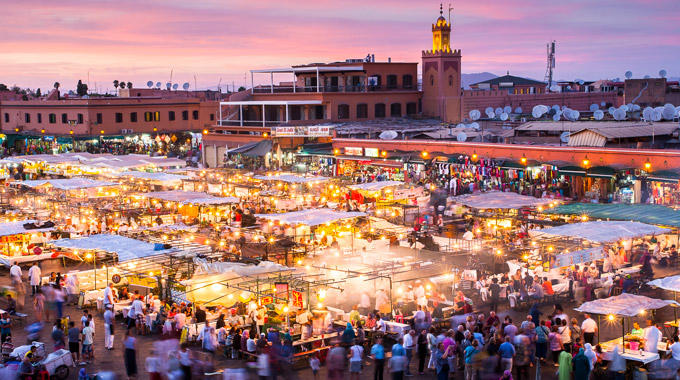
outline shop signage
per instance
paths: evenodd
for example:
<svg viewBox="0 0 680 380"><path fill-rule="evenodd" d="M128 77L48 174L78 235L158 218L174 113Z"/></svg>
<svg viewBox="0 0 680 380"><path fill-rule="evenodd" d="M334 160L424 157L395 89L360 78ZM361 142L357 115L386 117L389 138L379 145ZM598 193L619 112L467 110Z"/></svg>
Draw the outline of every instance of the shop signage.
<svg viewBox="0 0 680 380"><path fill-rule="evenodd" d="M330 132L331 128L330 126L311 126L307 127L307 135L310 136L330 136Z"/></svg>
<svg viewBox="0 0 680 380"><path fill-rule="evenodd" d="M273 297L271 296L264 296L260 298L260 303L261 305L265 305L272 304L273 302Z"/></svg>
<svg viewBox="0 0 680 380"><path fill-rule="evenodd" d="M295 291L291 291L292 301L292 305L295 307L302 309L303 307L303 297L301 292Z"/></svg>
<svg viewBox="0 0 680 380"><path fill-rule="evenodd" d="M345 155L362 156L363 156L363 148L359 147L345 147L344 150Z"/></svg>
<svg viewBox="0 0 680 380"><path fill-rule="evenodd" d="M423 196L422 186L417 188L409 189L398 189L393 191L394 200L409 199Z"/></svg>
<svg viewBox="0 0 680 380"><path fill-rule="evenodd" d="M318 137L331 136L331 126L285 126L281 127L275 127L271 129L271 133L272 137Z"/></svg>
<svg viewBox="0 0 680 380"><path fill-rule="evenodd" d="M277 299L283 299L288 300L288 290L289 288L288 283L281 283L277 282L276 284L275 282L275 295Z"/></svg>
<svg viewBox="0 0 680 380"><path fill-rule="evenodd" d="M10 236L6 236L0 237L0 243L15 243L22 242L23 240L23 235L14 235Z"/></svg>
<svg viewBox="0 0 680 380"><path fill-rule="evenodd" d="M604 258L605 256L605 251L603 246L592 248L561 254L551 257L550 268L558 268L585 263Z"/></svg>
<svg viewBox="0 0 680 380"><path fill-rule="evenodd" d="M121 279L121 276L118 274L116 274L112 276L112 281L115 285L116 284L120 283Z"/></svg>
<svg viewBox="0 0 680 380"><path fill-rule="evenodd" d="M379 157L379 149L373 148L364 148L365 156L370 157Z"/></svg>

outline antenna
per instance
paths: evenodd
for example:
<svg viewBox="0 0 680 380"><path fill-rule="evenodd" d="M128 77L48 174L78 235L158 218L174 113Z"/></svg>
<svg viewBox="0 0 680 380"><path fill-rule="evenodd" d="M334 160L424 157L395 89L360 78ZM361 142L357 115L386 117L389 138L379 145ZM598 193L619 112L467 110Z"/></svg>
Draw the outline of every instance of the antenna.
<svg viewBox="0 0 680 380"><path fill-rule="evenodd" d="M547 45L547 67L544 81L548 83L547 88L548 86L548 92L554 92L552 87L553 85L553 71L555 67L555 49L556 41L552 39Z"/></svg>
<svg viewBox="0 0 680 380"><path fill-rule="evenodd" d="M448 14L449 12L448 17L448 23L451 24L451 12L454 8L452 7L450 3L449 2Z"/></svg>

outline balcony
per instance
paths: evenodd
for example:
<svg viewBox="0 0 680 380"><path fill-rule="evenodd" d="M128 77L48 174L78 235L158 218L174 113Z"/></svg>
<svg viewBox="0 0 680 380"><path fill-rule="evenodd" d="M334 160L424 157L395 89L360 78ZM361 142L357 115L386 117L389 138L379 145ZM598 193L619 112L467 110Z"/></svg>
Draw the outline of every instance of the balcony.
<svg viewBox="0 0 680 380"><path fill-rule="evenodd" d="M419 89L414 85L405 86L389 85L373 85L368 87L361 85L352 85L350 86L268 86L260 86L253 88L252 93L257 94L278 94L301 93L348 93L371 92L411 91L416 91Z"/></svg>

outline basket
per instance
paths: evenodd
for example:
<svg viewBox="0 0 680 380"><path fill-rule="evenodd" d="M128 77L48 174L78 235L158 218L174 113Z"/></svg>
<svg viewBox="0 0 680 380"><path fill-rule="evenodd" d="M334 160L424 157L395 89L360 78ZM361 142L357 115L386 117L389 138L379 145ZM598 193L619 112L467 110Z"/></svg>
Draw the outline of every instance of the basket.
<svg viewBox="0 0 680 380"><path fill-rule="evenodd" d="M635 341L630 341L629 344L631 350L633 351L637 351L639 348L640 343Z"/></svg>

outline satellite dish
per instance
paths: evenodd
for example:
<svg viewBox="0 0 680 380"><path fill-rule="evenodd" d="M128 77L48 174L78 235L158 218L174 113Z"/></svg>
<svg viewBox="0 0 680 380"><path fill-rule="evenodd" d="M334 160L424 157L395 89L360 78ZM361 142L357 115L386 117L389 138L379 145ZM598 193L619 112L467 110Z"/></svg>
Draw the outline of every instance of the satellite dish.
<svg viewBox="0 0 680 380"><path fill-rule="evenodd" d="M613 116L614 112L617 109L614 107L609 107L608 112L608 113Z"/></svg>
<svg viewBox="0 0 680 380"><path fill-rule="evenodd" d="M604 112L601 110L596 110L593 115L596 120L602 120L604 116Z"/></svg>
<svg viewBox="0 0 680 380"><path fill-rule="evenodd" d="M492 119L493 117L494 119L496 115L494 111L492 110L489 112L487 112L487 118Z"/></svg>
<svg viewBox="0 0 680 380"><path fill-rule="evenodd" d="M553 105L551 108L551 109L556 110L560 110L561 108L561 107L557 105Z"/></svg>
<svg viewBox="0 0 680 380"><path fill-rule="evenodd" d="M613 116L615 120L620 121L625 119L626 117L626 111L622 108L620 108L615 110Z"/></svg>
<svg viewBox="0 0 680 380"><path fill-rule="evenodd" d="M540 118L543 114L544 113L541 107L542 106L536 105L538 106L533 107L532 112L532 116L535 118Z"/></svg>
<svg viewBox="0 0 680 380"><path fill-rule="evenodd" d="M560 140L564 143L568 143L570 138L570 132L568 131L564 131L560 136Z"/></svg>
<svg viewBox="0 0 680 380"><path fill-rule="evenodd" d="M469 112L469 115L472 120L477 120L480 118L481 114L479 110L474 109Z"/></svg>
<svg viewBox="0 0 680 380"><path fill-rule="evenodd" d="M157 82L156 85L157 88L161 88L161 82Z"/></svg>
<svg viewBox="0 0 680 380"><path fill-rule="evenodd" d="M598 110L599 109L599 105L597 104L591 104L590 109L591 112L594 112Z"/></svg>
<svg viewBox="0 0 680 380"><path fill-rule="evenodd" d="M553 92L560 92L561 88L559 85L554 85L549 89Z"/></svg>
<svg viewBox="0 0 680 380"><path fill-rule="evenodd" d="M584 80L580 79L582 80L578 80L578 84L580 85L584 85L585 81L584 83Z"/></svg>
<svg viewBox="0 0 680 380"><path fill-rule="evenodd" d="M651 120L652 116L652 114L654 111L655 110L651 107L647 107L643 110L642 114L642 118L645 120Z"/></svg>
<svg viewBox="0 0 680 380"><path fill-rule="evenodd" d="M147 87L150 88L154 87L153 86L153 81L148 81L147 83Z"/></svg>
<svg viewBox="0 0 680 380"><path fill-rule="evenodd" d="M570 114L569 115L571 121L575 121L579 119L580 117L580 112L576 110L571 110Z"/></svg>
<svg viewBox="0 0 680 380"><path fill-rule="evenodd" d="M629 110L635 111L639 111L641 109L640 105L636 104L633 104L629 105Z"/></svg>
<svg viewBox="0 0 680 380"><path fill-rule="evenodd" d="M665 104L662 111L662 115L665 120L673 120L677 114L677 111L675 107L671 104Z"/></svg>
<svg viewBox="0 0 680 380"><path fill-rule="evenodd" d="M174 89L172 90L177 90L179 86L176 82L175 84L173 84L172 88Z"/></svg>
<svg viewBox="0 0 680 380"><path fill-rule="evenodd" d="M504 112L502 107L497 107L494 111L497 116L499 116Z"/></svg>
<svg viewBox="0 0 680 380"><path fill-rule="evenodd" d="M166 87L169 91L170 90L172 86L173 85L169 82L166 83Z"/></svg>
<svg viewBox="0 0 680 380"><path fill-rule="evenodd" d="M630 71L626 71L625 73L625 77L628 79L631 79L633 75L634 74Z"/></svg>
<svg viewBox="0 0 680 380"><path fill-rule="evenodd" d="M606 102L603 101L599 104L603 107L606 106Z"/></svg>
<svg viewBox="0 0 680 380"><path fill-rule="evenodd" d="M658 109L654 109L651 116L651 121L656 122L660 121L662 117L662 111Z"/></svg>
<svg viewBox="0 0 680 380"><path fill-rule="evenodd" d="M508 114L512 113L512 107L508 106L506 106L503 108L503 112Z"/></svg>
<svg viewBox="0 0 680 380"><path fill-rule="evenodd" d="M666 70L661 70L659 71L659 75L661 78L665 78L667 74Z"/></svg>
<svg viewBox="0 0 680 380"><path fill-rule="evenodd" d="M467 134L464 132L459 132L457 135L457 141L461 142L465 142L467 139Z"/></svg>
<svg viewBox="0 0 680 380"><path fill-rule="evenodd" d="M465 124L461 123L457 124L456 128L465 128Z"/></svg>
<svg viewBox="0 0 680 380"><path fill-rule="evenodd" d="M642 78L645 79L650 79L650 75L646 75Z"/></svg>
<svg viewBox="0 0 680 380"><path fill-rule="evenodd" d="M183 87L184 90L188 90L190 86L191 85L187 82L185 82L182 87Z"/></svg>
<svg viewBox="0 0 680 380"><path fill-rule="evenodd" d="M480 123L474 122L470 124L470 127L474 129L479 130L481 128L479 124Z"/></svg>
<svg viewBox="0 0 680 380"><path fill-rule="evenodd" d="M628 112L629 110L629 106L627 105L621 105L619 109L621 109L625 112Z"/></svg>
<svg viewBox="0 0 680 380"><path fill-rule="evenodd" d="M560 121L560 115L556 114L554 115L553 116L553 121L558 122L556 121Z"/></svg>
<svg viewBox="0 0 680 380"><path fill-rule="evenodd" d="M504 112L500 115L500 119L503 121L506 121L508 118L508 114Z"/></svg>
<svg viewBox="0 0 680 380"><path fill-rule="evenodd" d="M385 140L391 140L397 137L398 135L399 134L395 131L391 130L387 130L380 133L379 138Z"/></svg>
<svg viewBox="0 0 680 380"><path fill-rule="evenodd" d="M515 113L518 114L522 114L523 112L523 111L521 107L517 107L515 110Z"/></svg>
<svg viewBox="0 0 680 380"><path fill-rule="evenodd" d="M493 107L488 107L485 109L485 113L488 114L492 112L494 112L494 111Z"/></svg>

